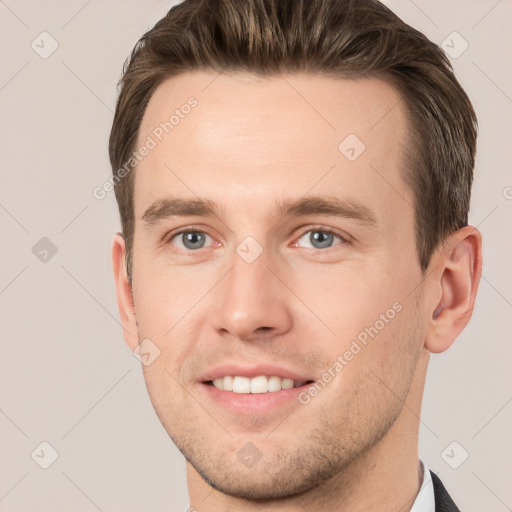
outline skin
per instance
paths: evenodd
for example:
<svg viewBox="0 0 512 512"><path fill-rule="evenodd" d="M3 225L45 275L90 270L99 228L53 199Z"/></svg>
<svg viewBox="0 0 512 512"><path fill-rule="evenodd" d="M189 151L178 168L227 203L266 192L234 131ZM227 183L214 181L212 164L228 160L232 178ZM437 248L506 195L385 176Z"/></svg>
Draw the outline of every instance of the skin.
<svg viewBox="0 0 512 512"><path fill-rule="evenodd" d="M418 454L419 415L429 354L447 350L471 318L481 270L481 234L471 225L454 233L437 249L425 274L421 270L415 245L413 195L399 174L403 146L408 144L404 105L392 87L379 79L344 80L300 74L269 78L190 72L163 82L148 103L139 134L140 143L192 95L199 103L137 166L134 196L136 217L133 260L133 278L131 291L124 266L125 246L121 233L114 236L112 255L118 302L126 342L132 351L147 337L160 349L160 356L143 369L148 392L161 423L187 459L187 477L191 506L200 511L386 511L409 510L419 489L421 478ZM363 330L372 325L396 302L403 308L306 406L294 400L267 414L233 414L211 399L198 379L209 369L224 362L244 364L267 362L289 367L317 381ZM324 214L281 217L277 211L276 202L325 195L359 203L372 212L376 223ZM187 199L207 198L219 207L217 216L171 216L148 225L141 218L154 201L172 197ZM353 132L367 147L353 163L338 150L338 144ZM250 264L237 254L236 247L251 235L264 251ZM207 233L203 248L187 249L181 236L171 236L182 228ZM250 441L262 456L252 468L243 465L236 454ZM325 228L337 231L330 247L314 246L309 236Z"/></svg>

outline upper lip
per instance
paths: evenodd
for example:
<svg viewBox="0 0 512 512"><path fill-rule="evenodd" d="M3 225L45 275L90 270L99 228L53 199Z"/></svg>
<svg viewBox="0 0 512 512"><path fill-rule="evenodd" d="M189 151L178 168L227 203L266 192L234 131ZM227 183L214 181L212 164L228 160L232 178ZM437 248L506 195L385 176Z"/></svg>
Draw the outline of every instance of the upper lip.
<svg viewBox="0 0 512 512"><path fill-rule="evenodd" d="M202 375L198 380L202 382L207 382L225 376L243 376L249 378L265 375L266 376L277 376L283 378L288 378L297 381L303 381L314 380L312 377L284 367L271 364L263 364L247 365L243 366L235 364L224 364L211 369Z"/></svg>

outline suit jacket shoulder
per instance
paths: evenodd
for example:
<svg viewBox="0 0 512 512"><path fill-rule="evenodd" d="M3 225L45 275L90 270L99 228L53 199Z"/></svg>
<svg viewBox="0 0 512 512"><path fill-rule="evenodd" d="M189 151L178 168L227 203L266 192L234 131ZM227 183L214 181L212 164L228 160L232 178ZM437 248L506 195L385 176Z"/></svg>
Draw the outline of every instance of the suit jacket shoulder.
<svg viewBox="0 0 512 512"><path fill-rule="evenodd" d="M443 484L436 474L431 471L430 470L434 490L435 502L435 508L436 512L460 512L459 508L455 504L445 488Z"/></svg>

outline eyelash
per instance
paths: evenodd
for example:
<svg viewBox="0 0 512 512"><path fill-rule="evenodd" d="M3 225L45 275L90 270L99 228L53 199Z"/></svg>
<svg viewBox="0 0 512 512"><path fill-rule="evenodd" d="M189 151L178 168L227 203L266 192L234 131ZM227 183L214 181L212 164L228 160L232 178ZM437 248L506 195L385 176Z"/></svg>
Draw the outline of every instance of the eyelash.
<svg viewBox="0 0 512 512"><path fill-rule="evenodd" d="M325 249L312 249L323 252L336 246L337 245L341 245L349 243L349 236L342 234L336 230L319 225L317 225L300 232L294 239L296 244L299 239L309 232L320 232L332 235L340 239L340 243ZM204 230L194 226L190 226L179 231L169 234L164 237L164 245L172 245L171 243L174 238L185 233L199 233L207 235L211 238L214 238L205 231ZM190 250L189 253L199 252L200 249L194 251Z"/></svg>
<svg viewBox="0 0 512 512"><path fill-rule="evenodd" d="M338 245L342 245L348 242L348 236L342 234L336 230L318 225L320 226L316 226L310 227L300 232L300 234L296 236L294 244L296 244L300 238L301 238L306 234L312 232L320 232L325 234L329 234L340 239L340 243L324 249L306 248L306 249L319 251L321 252L325 252L329 249L332 249Z"/></svg>

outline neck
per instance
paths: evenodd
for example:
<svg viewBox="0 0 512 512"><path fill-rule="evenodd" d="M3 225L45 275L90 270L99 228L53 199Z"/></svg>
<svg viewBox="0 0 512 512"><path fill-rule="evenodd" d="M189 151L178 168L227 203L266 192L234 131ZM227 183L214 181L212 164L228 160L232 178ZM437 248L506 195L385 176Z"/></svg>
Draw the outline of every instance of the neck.
<svg viewBox="0 0 512 512"><path fill-rule="evenodd" d="M330 479L319 486L303 494L270 501L256 502L232 497L217 491L207 484L188 461L187 464L187 479L191 509L200 512L304 512L304 510L314 510L318 512L368 512L378 510L382 512L409 511L420 489L422 478L421 467L418 456L418 437L421 402L429 356L427 351L423 350L419 360L411 388L402 410L392 426L380 441Z"/></svg>

